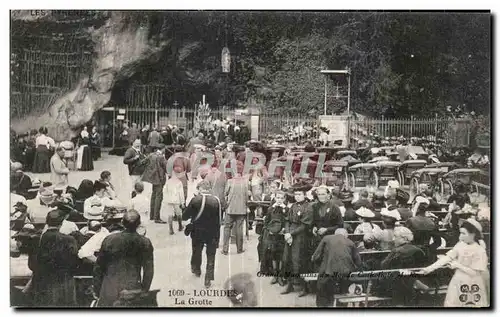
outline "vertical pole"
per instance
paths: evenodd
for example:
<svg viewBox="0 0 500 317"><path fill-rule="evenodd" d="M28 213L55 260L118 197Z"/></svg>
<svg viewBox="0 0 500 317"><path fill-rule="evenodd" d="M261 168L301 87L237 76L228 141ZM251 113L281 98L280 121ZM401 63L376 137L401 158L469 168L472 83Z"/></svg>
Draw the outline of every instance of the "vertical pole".
<svg viewBox="0 0 500 317"><path fill-rule="evenodd" d="M327 76L325 73L325 82L324 95L325 93L324 100L324 115L328 114L327 113Z"/></svg>
<svg viewBox="0 0 500 317"><path fill-rule="evenodd" d="M437 143L438 127L438 115L436 112L435 117L435 142Z"/></svg>
<svg viewBox="0 0 500 317"><path fill-rule="evenodd" d="M351 80L350 75L351 77L350 70L349 68L348 75L348 87L347 106L347 113L348 117L347 122L347 135L348 141L347 139L347 144L350 144L351 140L350 139L350 132L351 134L350 127L350 119L351 121L350 112L350 91L351 87L350 82Z"/></svg>
<svg viewBox="0 0 500 317"><path fill-rule="evenodd" d="M410 122L410 138L413 137L413 115L411 115Z"/></svg>
<svg viewBox="0 0 500 317"><path fill-rule="evenodd" d="M155 108L155 125L157 129L159 124L158 119L158 110L159 109Z"/></svg>
<svg viewBox="0 0 500 317"><path fill-rule="evenodd" d="M115 146L115 138L116 122L116 116L115 109L113 106L113 119L112 123L113 121L112 128L112 147L114 150Z"/></svg>

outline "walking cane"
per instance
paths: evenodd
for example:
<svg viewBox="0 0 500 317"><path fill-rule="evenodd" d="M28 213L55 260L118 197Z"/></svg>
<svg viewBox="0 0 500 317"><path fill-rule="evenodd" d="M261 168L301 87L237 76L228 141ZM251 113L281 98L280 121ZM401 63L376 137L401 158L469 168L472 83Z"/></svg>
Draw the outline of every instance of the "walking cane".
<svg viewBox="0 0 500 317"><path fill-rule="evenodd" d="M246 237L248 242L249 238L249 214L247 211L245 220L246 224L245 226L246 228Z"/></svg>

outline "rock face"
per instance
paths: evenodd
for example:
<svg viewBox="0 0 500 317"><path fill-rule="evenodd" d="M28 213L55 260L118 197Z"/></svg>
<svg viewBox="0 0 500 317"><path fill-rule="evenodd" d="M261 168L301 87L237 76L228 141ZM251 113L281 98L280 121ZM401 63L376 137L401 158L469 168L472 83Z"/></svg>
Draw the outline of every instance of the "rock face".
<svg viewBox="0 0 500 317"><path fill-rule="evenodd" d="M51 105L46 113L40 116L31 115L21 120L13 120L11 125L15 131L20 132L43 126L47 127L51 136L58 141L67 139L75 135L78 129L91 120L94 113L105 106L110 101L112 89L116 82L129 78L142 66L155 62L160 56L162 52L169 44L168 40L150 37L148 23L133 23L129 16L129 12L112 11L110 17L102 27L90 30L92 38L95 43L95 58L93 63L92 72L80 80L77 86L60 97Z"/></svg>

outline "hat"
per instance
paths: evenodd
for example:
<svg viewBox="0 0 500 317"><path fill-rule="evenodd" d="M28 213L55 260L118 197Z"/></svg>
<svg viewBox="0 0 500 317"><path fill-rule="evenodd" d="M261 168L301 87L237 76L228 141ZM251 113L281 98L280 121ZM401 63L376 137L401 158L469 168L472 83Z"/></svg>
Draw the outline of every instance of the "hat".
<svg viewBox="0 0 500 317"><path fill-rule="evenodd" d="M355 213L359 216L365 218L374 218L375 216L375 214L369 209L364 207L360 207Z"/></svg>
<svg viewBox="0 0 500 317"><path fill-rule="evenodd" d="M371 150L372 154L378 154L380 152L380 148L372 148Z"/></svg>
<svg viewBox="0 0 500 317"><path fill-rule="evenodd" d="M482 227L480 223L476 220L474 218L470 218L465 221L469 223L472 225L478 230L481 235L482 235Z"/></svg>
<svg viewBox="0 0 500 317"><path fill-rule="evenodd" d="M141 140L139 139L137 139L133 141L133 146L140 146L141 144Z"/></svg>
<svg viewBox="0 0 500 317"><path fill-rule="evenodd" d="M14 207L16 206L23 205L27 206L27 203L26 198L20 195L14 194L12 193L10 196L11 206Z"/></svg>
<svg viewBox="0 0 500 317"><path fill-rule="evenodd" d="M415 203L418 204L424 204L429 205L430 203L429 199L422 196L417 196L415 199Z"/></svg>
<svg viewBox="0 0 500 317"><path fill-rule="evenodd" d="M16 172L20 170L22 170L23 165L19 162L15 162L11 164L11 171Z"/></svg>
<svg viewBox="0 0 500 317"><path fill-rule="evenodd" d="M39 195L40 201L42 205L48 205L52 204L57 196L58 195L54 194L52 187L50 186L45 187L46 183L44 183L43 187L41 187L39 191Z"/></svg>
<svg viewBox="0 0 500 317"><path fill-rule="evenodd" d="M103 219L104 206L93 205L90 209L89 213L86 213L84 217L85 219L90 220L99 220Z"/></svg>
<svg viewBox="0 0 500 317"><path fill-rule="evenodd" d="M294 193L295 192L300 191L305 193L312 189L313 186L303 181L300 182L295 184L290 188L290 192Z"/></svg>
<svg viewBox="0 0 500 317"><path fill-rule="evenodd" d="M384 216L392 218L398 221L402 219L401 218L399 211L397 209L387 208L382 208L380 213L382 217L383 216Z"/></svg>

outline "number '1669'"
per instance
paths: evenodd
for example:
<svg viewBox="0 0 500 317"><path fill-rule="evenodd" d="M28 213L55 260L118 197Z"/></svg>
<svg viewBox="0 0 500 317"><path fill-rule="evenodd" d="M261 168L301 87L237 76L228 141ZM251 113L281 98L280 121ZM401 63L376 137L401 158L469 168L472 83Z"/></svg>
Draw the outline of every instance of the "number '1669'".
<svg viewBox="0 0 500 317"><path fill-rule="evenodd" d="M185 295L185 291L183 290L169 290L168 292L169 296L183 296Z"/></svg>

